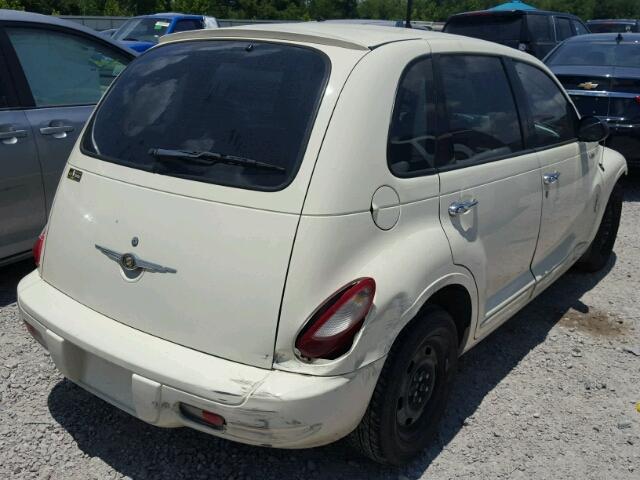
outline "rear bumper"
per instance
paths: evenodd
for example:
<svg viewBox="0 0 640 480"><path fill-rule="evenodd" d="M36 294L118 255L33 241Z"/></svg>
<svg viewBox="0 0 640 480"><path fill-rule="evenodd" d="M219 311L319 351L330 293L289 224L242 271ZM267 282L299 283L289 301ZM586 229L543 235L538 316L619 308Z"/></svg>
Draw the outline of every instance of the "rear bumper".
<svg viewBox="0 0 640 480"><path fill-rule="evenodd" d="M177 427L186 426L242 443L285 448L306 448L330 443L346 435L357 426L366 409L384 361L380 360L350 374L337 377L319 377L258 368L232 362L190 349L139 331L108 318L80 304L42 280L36 270L23 279L18 286L18 302L22 319L31 326L30 331L49 351L57 367L67 378L110 403L151 424L162 427ZM185 417L180 410L181 403L210 411L224 417L227 423L221 431Z"/></svg>
<svg viewBox="0 0 640 480"><path fill-rule="evenodd" d="M625 158L629 166L634 167L640 167L640 124L622 124L621 123L609 123L610 131L610 135L606 142L606 146L620 152Z"/></svg>

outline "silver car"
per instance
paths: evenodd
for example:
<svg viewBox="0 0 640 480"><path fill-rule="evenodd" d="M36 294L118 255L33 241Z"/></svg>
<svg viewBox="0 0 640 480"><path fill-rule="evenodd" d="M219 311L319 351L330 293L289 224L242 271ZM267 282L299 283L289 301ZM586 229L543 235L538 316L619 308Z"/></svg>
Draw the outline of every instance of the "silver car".
<svg viewBox="0 0 640 480"><path fill-rule="evenodd" d="M45 223L63 167L79 133L97 101L115 78L134 57L135 53L80 25L48 16L0 9L0 266L31 255L31 248Z"/></svg>

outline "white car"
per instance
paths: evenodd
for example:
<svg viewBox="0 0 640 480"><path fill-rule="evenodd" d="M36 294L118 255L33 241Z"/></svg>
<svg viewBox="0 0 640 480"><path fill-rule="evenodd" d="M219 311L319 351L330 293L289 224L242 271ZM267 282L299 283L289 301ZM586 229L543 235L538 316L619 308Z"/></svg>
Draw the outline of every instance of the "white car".
<svg viewBox="0 0 640 480"><path fill-rule="evenodd" d="M48 349L59 370L73 382L144 421L162 427L189 427L246 444L285 448L304 448L327 444L350 434L354 444L375 461L400 465L421 451L435 432L458 357L517 312L576 262L589 271L605 265L615 240L622 202L618 180L627 171L623 156L598 144L607 134L606 126L594 117L580 118L565 91L545 66L530 55L492 43L439 33L396 28L314 23L190 31L169 37L129 66L106 93L72 153L58 189L47 228L36 248L40 267L19 283L19 311L33 336Z"/></svg>

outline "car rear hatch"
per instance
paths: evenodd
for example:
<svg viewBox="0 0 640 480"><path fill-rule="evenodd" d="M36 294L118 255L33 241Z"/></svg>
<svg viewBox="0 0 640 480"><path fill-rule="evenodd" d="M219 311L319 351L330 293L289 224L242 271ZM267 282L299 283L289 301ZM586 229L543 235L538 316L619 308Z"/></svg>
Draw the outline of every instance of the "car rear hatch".
<svg viewBox="0 0 640 480"><path fill-rule="evenodd" d="M609 107L609 97L607 93L611 87L611 77L610 79L611 68L607 67L593 67L571 66L569 67L557 66L552 67L554 73L572 98L581 115L586 115L607 116Z"/></svg>
<svg viewBox="0 0 640 480"><path fill-rule="evenodd" d="M340 62L331 66L327 55L317 50L298 46L247 40L171 42L149 51L124 71L103 99L71 158L58 190L48 229L42 271L43 279L77 301L121 323L181 345L238 362L267 368L271 366L281 298L299 217L314 162L341 84L363 51L344 53Z"/></svg>

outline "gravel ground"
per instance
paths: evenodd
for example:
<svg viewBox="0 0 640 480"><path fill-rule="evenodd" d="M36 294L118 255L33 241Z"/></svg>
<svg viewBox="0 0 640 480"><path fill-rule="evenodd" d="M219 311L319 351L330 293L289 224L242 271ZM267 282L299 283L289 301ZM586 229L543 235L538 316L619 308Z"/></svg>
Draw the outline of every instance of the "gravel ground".
<svg viewBox="0 0 640 480"><path fill-rule="evenodd" d="M411 465L401 469L384 468L357 457L342 443L306 451L284 451L238 445L186 429L163 430L136 420L63 379L39 345L29 337L19 321L15 299L16 282L32 268L27 262L0 269L0 478L78 479L145 478L287 479L350 478L414 480L420 478L640 479L640 415L635 408L640 399L640 315L638 308L640 277L640 176L626 181L623 220L610 266L596 276L570 272L504 326L462 358L450 405L435 445Z"/></svg>

